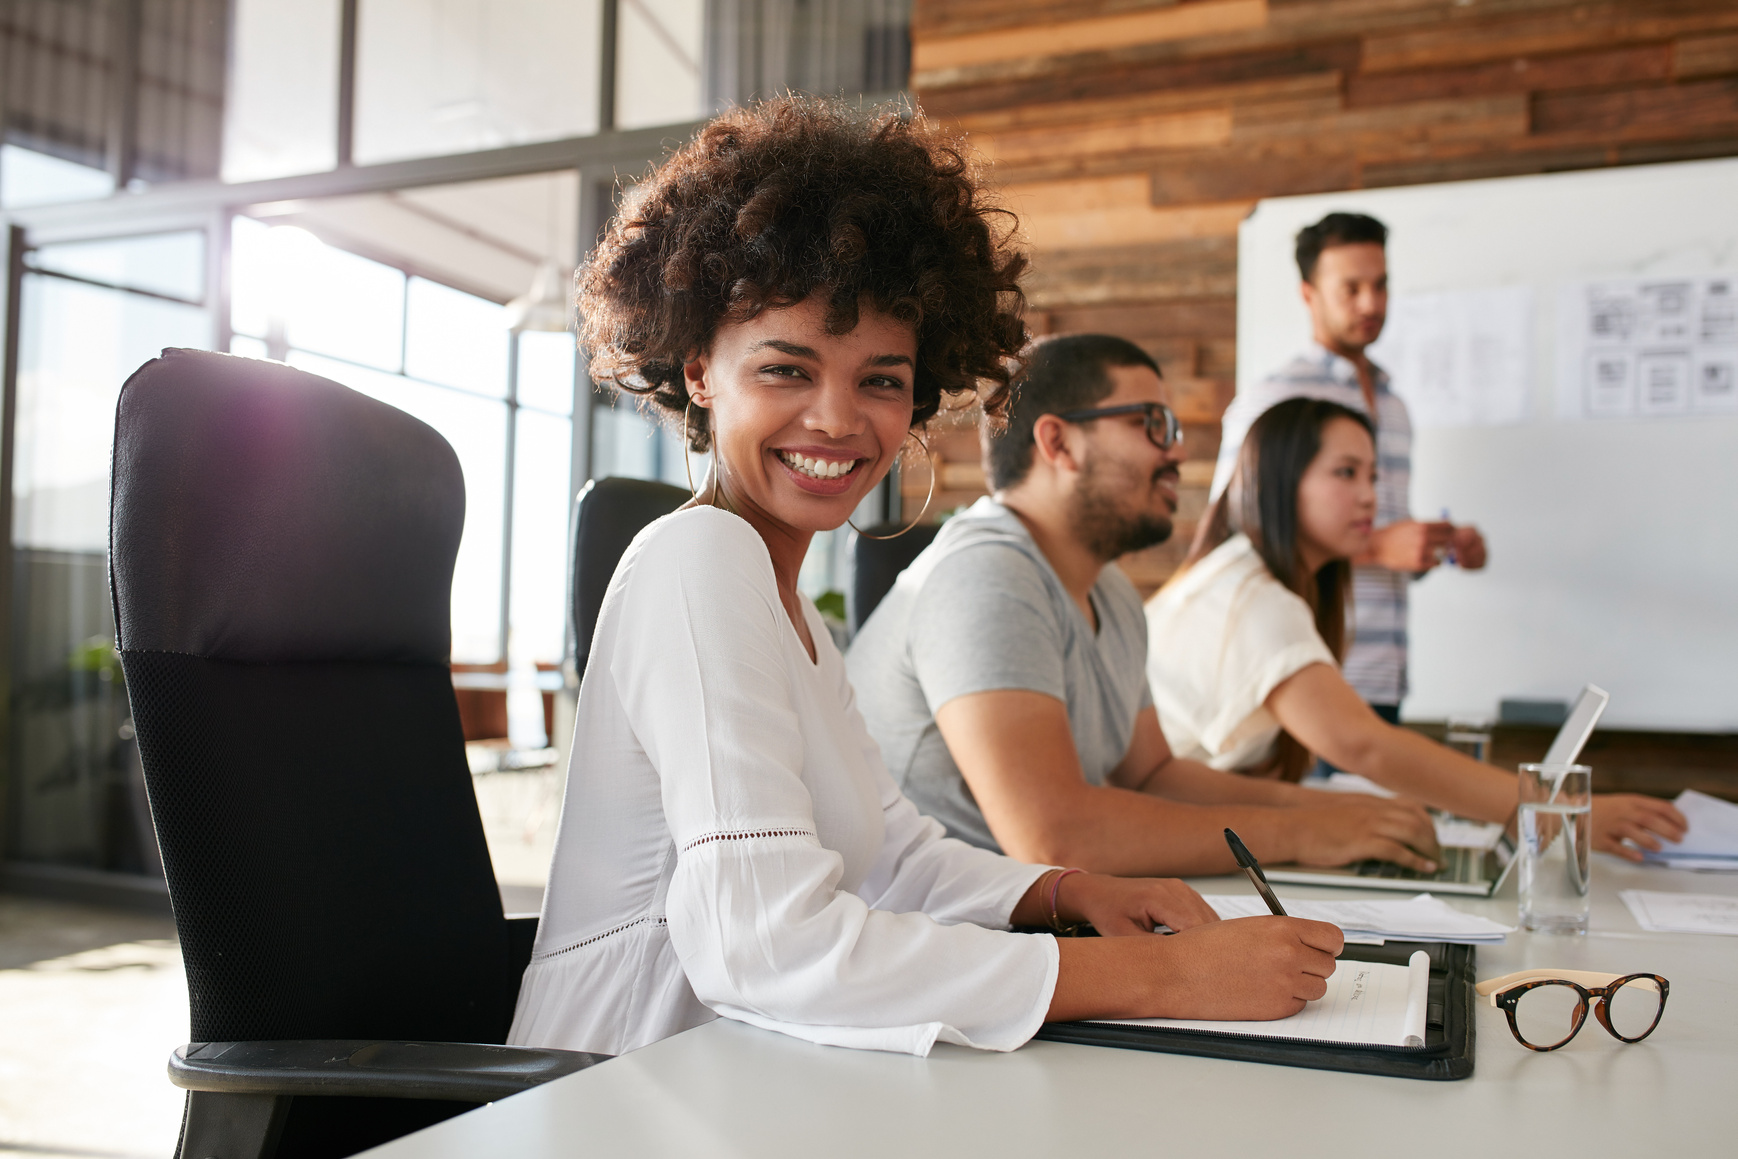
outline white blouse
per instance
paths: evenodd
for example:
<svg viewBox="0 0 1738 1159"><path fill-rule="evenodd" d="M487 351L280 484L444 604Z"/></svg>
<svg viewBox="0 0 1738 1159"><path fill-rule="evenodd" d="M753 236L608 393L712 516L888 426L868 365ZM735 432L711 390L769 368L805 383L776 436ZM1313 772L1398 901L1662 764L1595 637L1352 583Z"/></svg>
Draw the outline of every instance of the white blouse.
<svg viewBox="0 0 1738 1159"><path fill-rule="evenodd" d="M1220 770L1256 767L1271 756L1281 726L1264 705L1270 692L1311 663L1337 664L1335 658L1318 631L1308 603L1273 577L1247 537L1238 533L1158 592L1148 603L1148 674L1155 706L1168 743L1175 755L1203 761Z"/></svg>
<svg viewBox="0 0 1738 1159"><path fill-rule="evenodd" d="M579 698L571 764L542 920L508 1042L621 1054L722 1015L820 1043L926 1054L937 1039L991 1050L1014 1050L1039 1029L1056 983L1059 954L1053 937L1004 933L1019 898L1044 871L945 837L940 824L919 814L891 780L855 706L842 659L813 605L803 603L818 658L812 662L781 604L768 551L749 523L722 510L700 506L662 518L641 533L623 556L602 606Z"/></svg>

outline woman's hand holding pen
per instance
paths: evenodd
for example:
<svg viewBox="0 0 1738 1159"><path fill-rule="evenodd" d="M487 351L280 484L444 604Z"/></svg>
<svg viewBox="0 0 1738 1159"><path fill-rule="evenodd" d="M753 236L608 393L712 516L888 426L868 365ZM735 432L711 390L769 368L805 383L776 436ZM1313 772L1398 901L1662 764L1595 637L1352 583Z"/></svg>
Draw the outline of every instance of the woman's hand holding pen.
<svg viewBox="0 0 1738 1159"><path fill-rule="evenodd" d="M1291 1016L1326 992L1326 981L1335 969L1335 956L1343 947L1342 931L1330 924L1291 917L1266 916L1204 923L1169 937L1057 939L1062 966L1047 1017L1048 1021L1136 1017L1182 1017L1199 1019L1270 1020Z"/></svg>
<svg viewBox="0 0 1738 1159"><path fill-rule="evenodd" d="M1340 929L1332 924L1290 917L1255 917L1226 921L1165 939L1168 960L1165 964L1166 999L1175 1004L1158 1010L1151 1016L1246 1020L1284 1018L1299 1012L1307 1002L1323 997L1345 939Z"/></svg>

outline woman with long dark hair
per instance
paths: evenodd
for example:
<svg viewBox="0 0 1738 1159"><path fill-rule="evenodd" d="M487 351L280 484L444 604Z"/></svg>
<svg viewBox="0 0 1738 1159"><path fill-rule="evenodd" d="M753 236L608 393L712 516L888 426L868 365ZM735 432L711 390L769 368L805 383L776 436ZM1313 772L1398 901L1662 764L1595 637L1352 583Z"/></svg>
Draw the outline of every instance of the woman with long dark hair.
<svg viewBox="0 0 1738 1159"><path fill-rule="evenodd" d="M1384 787L1463 816L1506 823L1518 807L1516 777L1381 720L1345 681L1338 668L1346 648L1351 559L1369 542L1375 511L1375 454L1372 428L1366 415L1326 400L1296 397L1271 407L1249 429L1231 484L1208 511L1182 569L1148 604L1149 674L1158 711L1172 751L1222 768L1298 780L1315 755ZM1594 797L1594 847L1637 860L1663 837L1681 839L1685 820L1670 803L1637 795L1605 794Z"/></svg>
<svg viewBox="0 0 1738 1159"><path fill-rule="evenodd" d="M691 505L647 527L623 555L601 608L581 688L567 789L538 939L522 988L510 1041L619 1054L721 1015L828 1044L925 1053L937 1039L998 1050L1017 1048L1047 1019L1155 1015L1207 1018L1281 1018L1322 994L1342 938L1333 926L1278 917L1223 922L1180 881L1119 878L1020 863L948 838L899 793L857 711L841 657L796 578L813 534L842 527L947 395L977 395L992 414L1002 406L1009 358L1024 341L1018 280L1026 259L1009 244L1011 219L988 201L962 148L919 116L865 113L790 97L723 114L633 190L581 277L580 302L591 375L662 413L692 452L712 451L712 468ZM1009 926L1063 927L1082 921L1113 937L1074 939L1010 932Z"/></svg>

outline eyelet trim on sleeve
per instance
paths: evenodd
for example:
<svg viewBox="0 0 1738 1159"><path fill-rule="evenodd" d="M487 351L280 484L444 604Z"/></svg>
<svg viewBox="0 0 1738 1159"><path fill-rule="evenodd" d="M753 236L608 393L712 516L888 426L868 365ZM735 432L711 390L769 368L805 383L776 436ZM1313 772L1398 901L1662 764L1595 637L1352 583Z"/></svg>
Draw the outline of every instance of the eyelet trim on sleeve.
<svg viewBox="0 0 1738 1159"><path fill-rule="evenodd" d="M667 926L669 921L665 915L647 915L555 950L534 954L531 961L544 961L587 946L604 939L642 925Z"/></svg>
<svg viewBox="0 0 1738 1159"><path fill-rule="evenodd" d="M692 840L682 847L681 852L685 853L700 845L721 841L754 839L778 837L815 837L814 831L788 828L786 829L769 829L750 831L718 832L706 834Z"/></svg>

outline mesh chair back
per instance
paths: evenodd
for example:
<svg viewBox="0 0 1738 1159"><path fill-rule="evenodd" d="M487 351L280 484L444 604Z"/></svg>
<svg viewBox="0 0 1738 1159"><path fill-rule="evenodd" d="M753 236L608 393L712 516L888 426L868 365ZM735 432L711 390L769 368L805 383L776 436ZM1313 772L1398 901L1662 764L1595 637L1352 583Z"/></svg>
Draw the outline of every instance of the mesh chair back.
<svg viewBox="0 0 1738 1159"><path fill-rule="evenodd" d="M577 674L583 676L603 598L623 553L641 529L657 519L676 510L692 496L686 489L648 480L614 477L588 482L578 495L575 512L574 557L571 588L575 662Z"/></svg>
<svg viewBox="0 0 1738 1159"><path fill-rule="evenodd" d="M851 549L853 565L847 612L850 629L853 635L859 630L891 588L897 578L935 538L940 529L940 524L919 524L892 538L877 539L861 534L854 535ZM900 530L900 525L882 524L867 529L871 535L890 535Z"/></svg>
<svg viewBox="0 0 1738 1159"><path fill-rule="evenodd" d="M187 972L194 1042L305 1037L503 1042L518 981L510 969L507 932L468 770L450 674L450 584L464 518L464 481L454 452L435 431L407 414L332 382L275 363L172 349L131 376L119 397L112 477L111 578L123 669Z"/></svg>

